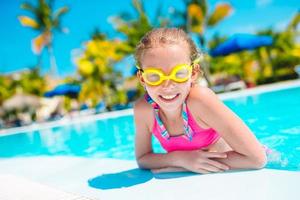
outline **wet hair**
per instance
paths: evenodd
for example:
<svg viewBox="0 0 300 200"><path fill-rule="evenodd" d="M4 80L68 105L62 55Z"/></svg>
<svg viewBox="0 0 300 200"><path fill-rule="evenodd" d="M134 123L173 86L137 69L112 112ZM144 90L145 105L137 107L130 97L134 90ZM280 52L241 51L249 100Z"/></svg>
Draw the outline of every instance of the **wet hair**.
<svg viewBox="0 0 300 200"><path fill-rule="evenodd" d="M190 55L191 62L200 57L200 53L197 49L195 44L185 31L181 29L177 28L155 28L157 29L153 29L144 35L144 36L140 41L137 46L136 49L134 56L136 61L137 66L142 67L141 64L141 60L146 50L149 49L162 46L164 45L173 44L185 44L188 46Z"/></svg>

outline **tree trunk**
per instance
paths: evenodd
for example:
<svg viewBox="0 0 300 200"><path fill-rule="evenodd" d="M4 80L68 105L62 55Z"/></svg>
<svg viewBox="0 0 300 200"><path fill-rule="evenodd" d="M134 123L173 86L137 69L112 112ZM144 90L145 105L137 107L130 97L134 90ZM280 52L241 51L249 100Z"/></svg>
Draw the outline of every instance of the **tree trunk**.
<svg viewBox="0 0 300 200"><path fill-rule="evenodd" d="M42 53L41 53L37 55L37 66L40 70L42 67Z"/></svg>
<svg viewBox="0 0 300 200"><path fill-rule="evenodd" d="M49 43L48 47L47 45L48 51L50 62L50 75L54 77L56 77L57 73L57 68L56 61L53 50L52 43Z"/></svg>

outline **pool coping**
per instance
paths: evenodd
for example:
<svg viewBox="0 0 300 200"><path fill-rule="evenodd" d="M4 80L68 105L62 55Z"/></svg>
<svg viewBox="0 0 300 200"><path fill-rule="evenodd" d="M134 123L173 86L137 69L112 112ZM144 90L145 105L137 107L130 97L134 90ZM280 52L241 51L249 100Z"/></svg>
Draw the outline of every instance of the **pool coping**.
<svg viewBox="0 0 300 200"><path fill-rule="evenodd" d="M78 116L74 117L66 116L61 119L54 121L48 122L34 123L30 125L20 127L5 129L0 130L0 137L17 134L30 131L41 130L58 127L65 125L88 122L89 121L94 121L102 119L108 119L131 115L133 114L133 108L128 109L97 114L92 115ZM252 88L247 88L247 89L217 94L221 100L227 100L240 97L244 97L253 95L258 94L269 92L290 88L299 87L300 85L300 79L295 79L297 80L292 80L263 85Z"/></svg>
<svg viewBox="0 0 300 200"><path fill-rule="evenodd" d="M246 200L267 200L296 199L300 194L297 184L300 177L300 171L291 171L270 169L234 171L219 173L213 173L205 175L190 173L170 173L154 174L147 170L140 171L135 161L111 159L87 158L77 157L55 156L52 157L42 156L37 157L20 157L9 159L0 159L1 172L2 174L18 176L55 189L93 199L129 199L133 200L148 199L169 199L180 200L187 197L191 200L198 200L200 194L203 199L217 200L224 199L237 200L241 199ZM46 200L54 200L55 198L49 198ZM20 187L28 187L24 185Z"/></svg>

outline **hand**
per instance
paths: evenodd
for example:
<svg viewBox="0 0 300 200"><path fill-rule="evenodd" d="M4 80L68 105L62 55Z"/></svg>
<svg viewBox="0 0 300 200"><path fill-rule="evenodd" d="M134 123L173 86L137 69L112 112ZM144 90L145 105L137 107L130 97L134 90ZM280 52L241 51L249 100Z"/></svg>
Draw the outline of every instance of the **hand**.
<svg viewBox="0 0 300 200"><path fill-rule="evenodd" d="M181 172L188 171L184 168L180 167L164 167L166 168L152 169L151 172L154 173L158 173L173 172Z"/></svg>
<svg viewBox="0 0 300 200"><path fill-rule="evenodd" d="M177 153L179 153L180 165L181 166L186 169L197 173L202 173L204 174L214 172L222 172L229 169L230 168L226 165L213 159L214 158L226 158L228 154L224 153L214 152L209 152L201 150L195 150L193 151L181 151Z"/></svg>

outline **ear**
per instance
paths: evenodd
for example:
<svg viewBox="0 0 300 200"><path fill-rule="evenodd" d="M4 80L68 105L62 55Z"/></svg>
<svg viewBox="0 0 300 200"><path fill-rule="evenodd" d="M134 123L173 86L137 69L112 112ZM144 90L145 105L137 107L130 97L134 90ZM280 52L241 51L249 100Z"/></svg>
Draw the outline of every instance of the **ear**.
<svg viewBox="0 0 300 200"><path fill-rule="evenodd" d="M142 74L140 70L138 70L136 74L138 78L139 81L144 88L145 86L145 82L142 76Z"/></svg>
<svg viewBox="0 0 300 200"><path fill-rule="evenodd" d="M192 82L194 82L203 74L203 70L202 72L200 65L197 63L193 65L192 75L191 79L192 77Z"/></svg>

